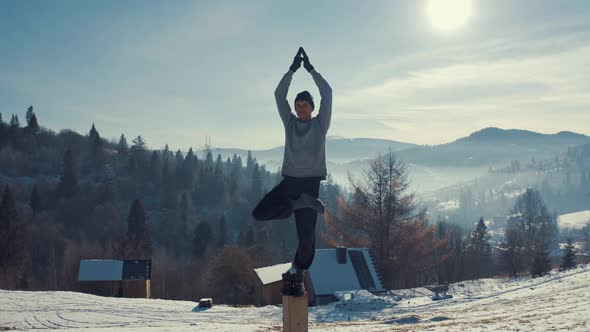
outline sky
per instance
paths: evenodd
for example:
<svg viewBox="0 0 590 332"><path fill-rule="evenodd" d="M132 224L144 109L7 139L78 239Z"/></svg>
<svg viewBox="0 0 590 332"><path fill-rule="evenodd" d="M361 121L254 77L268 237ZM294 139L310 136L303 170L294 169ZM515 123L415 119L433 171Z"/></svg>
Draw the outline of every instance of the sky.
<svg viewBox="0 0 590 332"><path fill-rule="evenodd" d="M436 26L426 0L360 2L352 0L298 1L255 0L245 1L56 0L52 1L0 0L0 110L6 122L16 113L23 124L27 107L33 105L41 126L57 131L67 128L86 134L93 123L103 138L116 140L123 132L129 141L140 134L152 149L161 149L166 143L173 149L202 148L208 135L214 147L253 149L273 148L284 144L284 129L276 108L273 91L302 45L315 68L326 79L333 89L333 114L328 136L382 138L411 143L434 145L449 142L486 127L515 128L551 133L567 130L590 135L590 2L586 0L472 0L470 12L459 27L447 31ZM319 107L320 94L310 75L302 66L295 74L287 97L292 106L297 92L309 89ZM454 15L452 5L446 15Z"/></svg>

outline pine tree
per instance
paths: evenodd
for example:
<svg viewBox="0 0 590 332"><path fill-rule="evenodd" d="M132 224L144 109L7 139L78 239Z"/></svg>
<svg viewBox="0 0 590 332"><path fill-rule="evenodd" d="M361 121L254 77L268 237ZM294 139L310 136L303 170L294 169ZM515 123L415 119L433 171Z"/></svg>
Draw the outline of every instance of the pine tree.
<svg viewBox="0 0 590 332"><path fill-rule="evenodd" d="M219 236L218 238L217 247L221 249L228 243L227 238L227 227L225 219L226 218L222 215L219 222Z"/></svg>
<svg viewBox="0 0 590 332"><path fill-rule="evenodd" d="M171 154L170 150L167 143L166 145L165 143L165 147L162 153L162 161L165 161L170 159L171 158L170 154Z"/></svg>
<svg viewBox="0 0 590 332"><path fill-rule="evenodd" d="M70 197L77 193L79 188L78 179L78 175L76 163L74 159L73 153L71 149L67 149L64 154L63 161L63 174L61 178L60 182L58 186L58 195L61 197Z"/></svg>
<svg viewBox="0 0 590 332"><path fill-rule="evenodd" d="M27 235L27 226L22 222L17 210L16 201L10 187L6 184L3 194L2 201L0 207L0 272L10 276L14 284L9 287L14 287L18 289L24 289L28 288L28 281L31 269L31 260L29 252L29 243Z"/></svg>
<svg viewBox="0 0 590 332"><path fill-rule="evenodd" d="M256 201L262 196L262 176L258 163L255 163L253 167L252 174L251 190L251 194L250 198Z"/></svg>
<svg viewBox="0 0 590 332"><path fill-rule="evenodd" d="M241 177L242 163L241 159L235 153L232 158L232 162L231 169L228 181L230 198L232 201L236 199L238 194L238 190L239 184L241 180L240 175Z"/></svg>
<svg viewBox="0 0 590 332"><path fill-rule="evenodd" d="M15 262L15 250L14 246L16 225L20 220L18 214L14 197L12 191L8 185L6 185L3 192L2 200L0 203L0 271L7 271Z"/></svg>
<svg viewBox="0 0 590 332"><path fill-rule="evenodd" d="M205 169L208 174L213 173L213 167L214 169L212 153L210 150L208 150L206 155L205 162Z"/></svg>
<svg viewBox="0 0 590 332"><path fill-rule="evenodd" d="M12 129L16 129L20 127L20 123L18 117L18 115L14 114L13 114L10 121L9 126Z"/></svg>
<svg viewBox="0 0 590 332"><path fill-rule="evenodd" d="M572 238L570 236L567 240L567 243L564 249L563 255L561 259L560 270L561 271L567 270L575 267L576 266L575 259L575 253L576 255L575 247L573 244Z"/></svg>
<svg viewBox="0 0 590 332"><path fill-rule="evenodd" d="M193 187L194 179L194 171L196 164L196 160L197 160L191 147L187 153L182 163L182 172L181 176L182 180L181 182L182 186L182 189L189 189Z"/></svg>
<svg viewBox="0 0 590 332"><path fill-rule="evenodd" d="M487 227L482 217L480 217L476 226L475 230L472 232L470 244L471 244L471 250L478 254L479 256L484 255L490 255L491 247L489 243L490 236L487 230Z"/></svg>
<svg viewBox="0 0 590 332"><path fill-rule="evenodd" d="M29 125L31 121L33 115L34 115L33 107L32 105L27 108L26 117L26 121L28 126Z"/></svg>
<svg viewBox="0 0 590 332"><path fill-rule="evenodd" d="M38 192L38 188L36 184L35 184L32 189L30 202L31 208L33 212L33 215L37 215L41 210L42 209L41 200L40 196Z"/></svg>
<svg viewBox="0 0 590 332"><path fill-rule="evenodd" d="M169 170L169 165L168 160L166 160L162 169L159 219L157 225L158 229L156 233L158 241L165 247L167 248L176 250L177 244L175 237L177 230L177 212L178 207L177 203L176 182L174 175Z"/></svg>
<svg viewBox="0 0 590 332"><path fill-rule="evenodd" d="M91 129L90 129L88 134L90 143L91 142L93 142L95 138L98 134L98 132L95 127L94 123L92 123Z"/></svg>
<svg viewBox="0 0 590 332"><path fill-rule="evenodd" d="M182 165L183 161L184 161L184 157L179 148L176 152L175 156L176 160L176 164L178 165Z"/></svg>
<svg viewBox="0 0 590 332"><path fill-rule="evenodd" d="M98 132L95 128L93 124L89 134L90 149L91 153L92 162L94 167L99 167L103 164L104 160L103 147L103 143L101 138Z"/></svg>
<svg viewBox="0 0 590 332"><path fill-rule="evenodd" d="M147 217L145 209L143 205L139 199L135 199L132 203L129 213L128 218L128 228L127 233L130 239L137 239L142 238L145 234Z"/></svg>
<svg viewBox="0 0 590 332"><path fill-rule="evenodd" d="M194 231L193 236L192 242L193 256L194 259L199 259L203 257L212 240L212 236L213 236L210 224L206 220L202 220L197 226Z"/></svg>
<svg viewBox="0 0 590 332"><path fill-rule="evenodd" d="M222 158L220 154L219 153L216 159L214 170L214 173L216 177L222 177L223 175L223 163Z"/></svg>
<svg viewBox="0 0 590 332"><path fill-rule="evenodd" d="M250 150L248 150L248 152L246 164L246 169L247 175L250 175L254 168L254 159Z"/></svg>
<svg viewBox="0 0 590 332"><path fill-rule="evenodd" d="M147 145L145 141L141 136L137 136L132 142L133 144L130 149L130 170L135 171L142 169L145 162L146 157L145 155L147 151Z"/></svg>
<svg viewBox="0 0 590 332"><path fill-rule="evenodd" d="M192 147L190 147L188 153L187 151L187 155L185 157L184 162L188 164L187 166L194 166L192 164L196 158L196 157L194 154Z"/></svg>
<svg viewBox="0 0 590 332"><path fill-rule="evenodd" d="M129 149L127 141L124 135L125 134L121 134L117 147L117 149L118 155L123 156L127 156Z"/></svg>
<svg viewBox="0 0 590 332"><path fill-rule="evenodd" d="M176 183L175 178L169 169L169 165L168 160L164 160L164 165L162 169L161 181L162 185L161 186L162 190L161 197L161 203L160 205L162 209L172 210L176 208Z"/></svg>
<svg viewBox="0 0 590 332"><path fill-rule="evenodd" d="M469 246L469 252L475 268L476 272L476 277L479 277L486 272L483 270L488 267L491 261L490 259L491 251L491 246L489 242L490 236L487 230L487 227L482 217L481 216L474 230L471 235Z"/></svg>
<svg viewBox="0 0 590 332"><path fill-rule="evenodd" d="M39 125L38 124L37 118L34 112L33 111L33 106L31 106L27 109L26 118L27 125L26 130L26 132L30 134L37 134L40 129Z"/></svg>
<svg viewBox="0 0 590 332"><path fill-rule="evenodd" d="M30 122L27 128L27 131L30 133L35 134L39 132L40 128L37 118L35 114L33 114Z"/></svg>
<svg viewBox="0 0 590 332"><path fill-rule="evenodd" d="M543 276L551 270L551 266L547 252L543 241L540 241L536 247L535 255L532 263L530 272L533 277Z"/></svg>
<svg viewBox="0 0 590 332"><path fill-rule="evenodd" d="M178 228L176 233L177 235L177 254L186 255L190 255L190 248L191 240L189 234L189 229L191 228L193 211L192 210L190 200L187 192L183 192L181 198L179 207Z"/></svg>
<svg viewBox="0 0 590 332"><path fill-rule="evenodd" d="M210 184L209 192L211 196L211 203L218 205L222 204L225 192L225 179L223 171L223 162L220 154L218 154L215 164L214 169L212 176L212 180Z"/></svg>
<svg viewBox="0 0 590 332"><path fill-rule="evenodd" d="M146 142L141 135L138 135L133 141L132 139L133 146L132 144L132 148L136 148L134 149L139 150L143 151L147 150L147 144Z"/></svg>
<svg viewBox="0 0 590 332"><path fill-rule="evenodd" d="M161 180L161 169L160 158L158 152L154 150L152 153L150 160L150 164L149 169L150 167L149 176L149 180L154 184L156 188L160 186Z"/></svg>
<svg viewBox="0 0 590 332"><path fill-rule="evenodd" d="M178 149L175 154L174 173L175 180L178 188L185 189L184 182L184 164L183 166L184 157L180 149Z"/></svg>
<svg viewBox="0 0 590 332"><path fill-rule="evenodd" d="M116 170L122 174L127 172L129 169L129 147L125 135L121 134L118 142L116 148L117 154L115 157L115 162Z"/></svg>
<svg viewBox="0 0 590 332"><path fill-rule="evenodd" d="M147 213L142 203L139 199L135 199L132 203L128 217L127 243L129 251L127 253L127 258L138 259L150 258L152 253L152 246L149 225L147 222Z"/></svg>
<svg viewBox="0 0 590 332"><path fill-rule="evenodd" d="M183 192L181 196L181 198L179 208L179 221L180 231L185 234L188 229L189 225L189 220L191 212L190 211L190 202L188 198L187 192Z"/></svg>

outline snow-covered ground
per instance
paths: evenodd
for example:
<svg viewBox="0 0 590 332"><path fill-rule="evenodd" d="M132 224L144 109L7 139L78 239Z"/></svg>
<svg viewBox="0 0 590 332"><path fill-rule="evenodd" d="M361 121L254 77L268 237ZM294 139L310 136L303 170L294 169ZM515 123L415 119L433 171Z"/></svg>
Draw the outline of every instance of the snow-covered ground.
<svg viewBox="0 0 590 332"><path fill-rule="evenodd" d="M584 210L576 212L560 215L558 217L558 222L560 228L577 229L582 229L585 225L590 224L590 210Z"/></svg>
<svg viewBox="0 0 590 332"><path fill-rule="evenodd" d="M328 305L309 308L310 331L548 331L565 330L573 332L590 331L590 264L565 272L554 272L542 278L494 279L483 279L451 284L452 299L434 302L428 297L433 294L423 288L398 290L387 296L377 297L364 291L358 292L353 296L338 293L342 301ZM22 330L45 329L64 329L71 331L281 331L282 314L280 306L250 307L236 308L219 304L205 310L196 309L197 302L184 301L108 298L73 292L41 292L0 290L0 330L11 328Z"/></svg>

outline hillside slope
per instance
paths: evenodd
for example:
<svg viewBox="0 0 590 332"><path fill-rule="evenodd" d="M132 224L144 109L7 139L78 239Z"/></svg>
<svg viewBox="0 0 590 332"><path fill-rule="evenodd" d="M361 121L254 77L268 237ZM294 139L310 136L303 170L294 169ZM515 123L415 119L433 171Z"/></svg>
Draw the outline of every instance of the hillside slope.
<svg viewBox="0 0 590 332"><path fill-rule="evenodd" d="M455 297L449 300L434 302L429 299L430 293L423 288L398 290L385 297L377 297L363 291L357 292L355 298L323 306L313 307L309 309L310 331L521 331L552 331L557 330L588 331L590 327L590 266L581 266L576 269L559 273L554 271L543 278L532 279L527 277L515 279L483 279L452 284L450 293ZM158 331L163 330L186 331L279 331L281 324L281 308L277 306L235 308L223 305L215 305L209 310L195 310L196 302L184 301L108 298L72 292L41 292L0 290L0 330L8 328L25 329L56 329L93 331Z"/></svg>

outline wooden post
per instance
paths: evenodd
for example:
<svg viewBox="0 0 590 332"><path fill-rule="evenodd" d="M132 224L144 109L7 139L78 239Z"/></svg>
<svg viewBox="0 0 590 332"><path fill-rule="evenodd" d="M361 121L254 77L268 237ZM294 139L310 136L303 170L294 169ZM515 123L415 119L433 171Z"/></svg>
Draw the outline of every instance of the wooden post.
<svg viewBox="0 0 590 332"><path fill-rule="evenodd" d="M282 296L283 308L283 332L308 332L308 293L306 292L304 296L299 297L291 296Z"/></svg>

